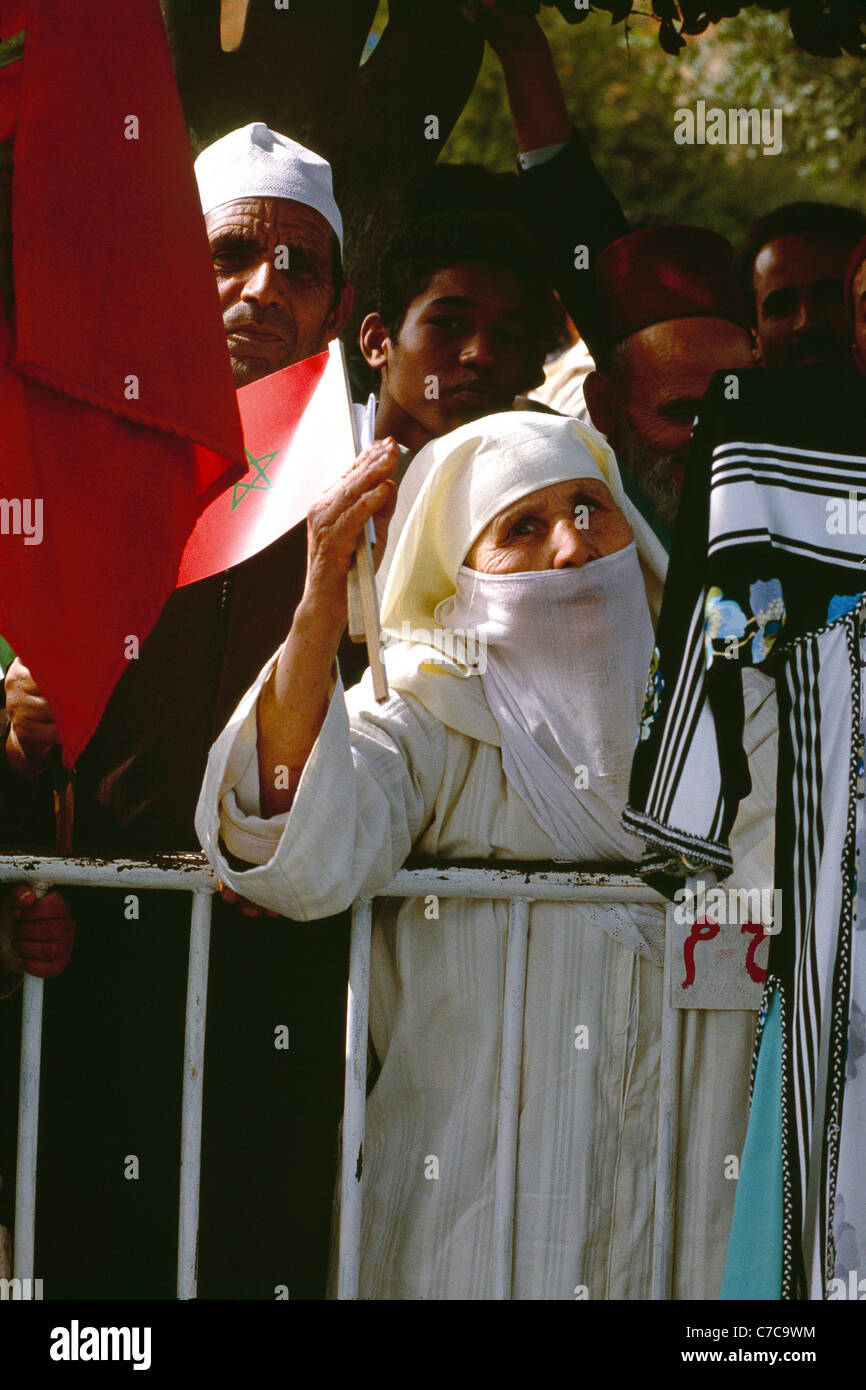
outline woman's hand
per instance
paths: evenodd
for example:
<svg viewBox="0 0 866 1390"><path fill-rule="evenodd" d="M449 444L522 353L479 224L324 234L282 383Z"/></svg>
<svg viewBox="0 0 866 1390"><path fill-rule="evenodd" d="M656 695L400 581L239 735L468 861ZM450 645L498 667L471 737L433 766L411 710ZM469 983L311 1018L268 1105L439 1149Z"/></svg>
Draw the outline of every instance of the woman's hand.
<svg viewBox="0 0 866 1390"><path fill-rule="evenodd" d="M361 452L349 470L309 508L307 524L307 578L301 604L307 611L320 614L323 622L330 616L333 626L342 630L347 618L346 581L363 529L370 517L375 517L376 539L373 562L378 564L384 552L389 522L396 504L397 489L392 477L399 461L399 448L392 438L374 442Z"/></svg>
<svg viewBox="0 0 866 1390"><path fill-rule="evenodd" d="M288 810L305 765L327 713L332 670L347 616L347 577L363 528L370 517L375 517L377 540L373 559L382 554L398 491L392 477L399 460L399 448L392 439L375 442L362 452L347 473L312 506L308 518L308 562L305 589L272 676L263 687L258 702L258 758L261 812L266 818Z"/></svg>
<svg viewBox="0 0 866 1390"><path fill-rule="evenodd" d="M228 904L238 905L242 914L248 917L253 917L264 915L270 918L277 918L281 915L271 909L264 909L251 902L221 882L219 888L221 899Z"/></svg>

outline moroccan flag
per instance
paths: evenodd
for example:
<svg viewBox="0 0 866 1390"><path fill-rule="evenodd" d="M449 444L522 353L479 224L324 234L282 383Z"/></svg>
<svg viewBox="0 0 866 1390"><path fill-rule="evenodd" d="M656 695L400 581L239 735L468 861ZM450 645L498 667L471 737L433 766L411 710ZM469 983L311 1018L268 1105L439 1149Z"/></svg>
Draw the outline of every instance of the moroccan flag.
<svg viewBox="0 0 866 1390"><path fill-rule="evenodd" d="M179 567L178 586L186 585L237 565L271 544L305 517L312 502L344 473L356 457L351 400L340 342L335 339L327 350L239 389L238 394L248 468L246 474L203 511L188 541Z"/></svg>
<svg viewBox="0 0 866 1390"><path fill-rule="evenodd" d="M11 229L11 273L0 290L0 633L28 667L53 711L66 764L70 767L94 731L113 688L146 637L174 586L180 554L200 511L242 472L243 446L239 415L190 151L158 0L29 0L25 6L0 0L0 250ZM23 43L6 43L24 19Z"/></svg>

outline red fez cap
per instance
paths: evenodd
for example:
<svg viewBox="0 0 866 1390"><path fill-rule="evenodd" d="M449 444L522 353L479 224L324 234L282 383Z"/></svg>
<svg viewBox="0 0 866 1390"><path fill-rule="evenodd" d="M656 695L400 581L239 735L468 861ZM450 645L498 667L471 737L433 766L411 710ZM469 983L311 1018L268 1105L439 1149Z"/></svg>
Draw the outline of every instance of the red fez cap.
<svg viewBox="0 0 866 1390"><path fill-rule="evenodd" d="M596 260L596 280L599 314L606 343L609 347L650 325L672 319L699 316L719 317L745 327L749 326L745 303L735 273L733 247L724 237L707 229L678 225L661 225L629 233L606 246Z"/></svg>
<svg viewBox="0 0 866 1390"><path fill-rule="evenodd" d="M866 259L866 235L853 250L847 267L844 285L844 299L853 324L855 316L854 312L853 291L854 280L859 269Z"/></svg>

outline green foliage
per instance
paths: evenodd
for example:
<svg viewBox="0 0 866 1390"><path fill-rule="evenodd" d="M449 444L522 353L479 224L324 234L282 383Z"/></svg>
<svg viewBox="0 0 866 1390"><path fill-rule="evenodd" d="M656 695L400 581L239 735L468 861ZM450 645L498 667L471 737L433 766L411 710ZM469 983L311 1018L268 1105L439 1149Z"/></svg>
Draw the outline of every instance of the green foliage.
<svg viewBox="0 0 866 1390"><path fill-rule="evenodd" d="M686 36L700 35L713 25L757 6L770 12L787 9L791 32L800 49L815 56L832 57L845 53L862 56L866 53L866 38L863 27L863 15L855 0L795 0L787 7L784 0L752 0L751 4L742 4L737 0L651 0L651 10L658 22L658 43L665 53L675 55L686 46ZM622 22L635 11L634 0L593 0L593 9L610 12L612 24ZM545 5L553 5L570 24L581 23L587 16L587 11L576 6L574 0L544 0Z"/></svg>
<svg viewBox="0 0 866 1390"><path fill-rule="evenodd" d="M794 45L784 16L751 8L701 35L674 63L658 49L655 20L634 15L618 29L589 23L576 30L551 9L541 14L573 120L586 136L596 161L631 217L651 215L712 227L739 242L747 225L760 214L785 201L809 197L863 207L866 166L863 114L866 109L866 65L854 57L818 58L805 54ZM489 48L474 92L442 155L445 160L481 163L494 170L514 169L515 149L501 69ZM700 98L710 106L782 109L782 152L773 157L752 146L686 146L674 144L674 111L685 106L693 109Z"/></svg>

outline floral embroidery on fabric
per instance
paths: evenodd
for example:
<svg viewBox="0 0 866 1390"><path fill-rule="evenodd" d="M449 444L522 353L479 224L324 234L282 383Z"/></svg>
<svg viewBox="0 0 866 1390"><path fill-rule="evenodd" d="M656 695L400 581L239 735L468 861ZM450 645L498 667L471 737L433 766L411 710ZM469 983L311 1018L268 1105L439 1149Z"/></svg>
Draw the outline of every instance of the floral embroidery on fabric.
<svg viewBox="0 0 866 1390"><path fill-rule="evenodd" d="M757 628L752 640L751 656L754 663L759 664L768 656L775 640L784 624L785 610L781 583L777 578L766 582L759 581L750 585L750 603Z"/></svg>
<svg viewBox="0 0 866 1390"><path fill-rule="evenodd" d="M730 650L731 639L743 637L749 621L737 603L725 599L722 590L714 586L709 589L705 603L705 651L707 668L711 667L715 654L714 641L722 641L726 643L726 650ZM740 648L737 642L737 653Z"/></svg>
<svg viewBox="0 0 866 1390"><path fill-rule="evenodd" d="M646 691L640 717L639 741L643 741L649 737L652 725L660 706L660 699L664 682L658 670L660 658L657 646L653 652Z"/></svg>
<svg viewBox="0 0 866 1390"><path fill-rule="evenodd" d="M708 670L717 656L722 655L728 658L738 657L743 646L750 641L750 659L755 664L759 664L767 658L785 621L785 608L781 582L774 578L767 581L757 581L750 586L749 595L750 612L748 616L737 602L725 598L721 589L714 587L709 589L705 603L705 623L704 636L706 663ZM724 644L724 651L717 650L718 643Z"/></svg>
<svg viewBox="0 0 866 1390"><path fill-rule="evenodd" d="M858 606L863 597L862 593L857 595L834 595L829 601L827 615L827 622L830 623L844 616Z"/></svg>

